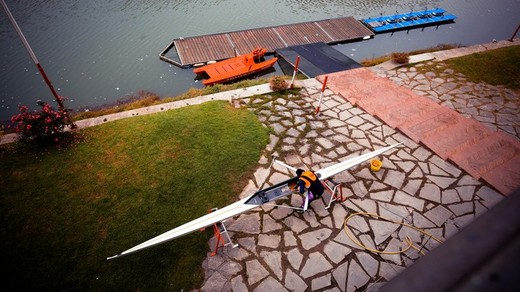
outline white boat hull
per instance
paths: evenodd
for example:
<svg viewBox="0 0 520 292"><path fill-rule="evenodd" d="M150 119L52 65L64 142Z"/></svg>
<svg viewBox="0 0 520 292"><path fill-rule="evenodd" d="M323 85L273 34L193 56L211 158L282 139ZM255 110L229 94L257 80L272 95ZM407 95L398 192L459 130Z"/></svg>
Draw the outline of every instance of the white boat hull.
<svg viewBox="0 0 520 292"><path fill-rule="evenodd" d="M250 196L225 207L182 225L142 243L114 256L106 258L111 259L130 254L174 239L196 231L208 226L224 221L225 219L233 217L253 209L259 206L263 203L271 200L263 200L254 198L263 192L261 190ZM358 165L391 149L401 144L399 143L371 152L362 155L316 171L316 173L322 181L326 179L348 169ZM291 181L289 180L279 184L280 188L285 187L284 183ZM283 192L283 195L287 195L291 192ZM287 166L294 171L296 169ZM274 189L272 187L266 189Z"/></svg>

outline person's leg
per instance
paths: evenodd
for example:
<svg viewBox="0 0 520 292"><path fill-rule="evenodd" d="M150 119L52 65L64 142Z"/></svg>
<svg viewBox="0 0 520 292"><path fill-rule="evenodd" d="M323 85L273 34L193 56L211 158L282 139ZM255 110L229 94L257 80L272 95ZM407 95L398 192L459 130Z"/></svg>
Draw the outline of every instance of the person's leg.
<svg viewBox="0 0 520 292"><path fill-rule="evenodd" d="M308 200L309 204L315 199L313 193L310 191L308 191L307 197L308 195ZM304 196L301 206L302 210L304 207L306 198Z"/></svg>
<svg viewBox="0 0 520 292"><path fill-rule="evenodd" d="M309 201L309 205L310 203L311 202L315 199L315 198L312 192L310 191L308 191Z"/></svg>

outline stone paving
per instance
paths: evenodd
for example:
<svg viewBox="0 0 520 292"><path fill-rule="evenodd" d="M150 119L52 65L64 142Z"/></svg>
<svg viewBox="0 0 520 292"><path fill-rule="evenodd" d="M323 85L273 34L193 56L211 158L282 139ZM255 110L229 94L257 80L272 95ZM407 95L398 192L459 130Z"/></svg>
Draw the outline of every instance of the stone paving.
<svg viewBox="0 0 520 292"><path fill-rule="evenodd" d="M520 93L501 86L495 86L483 83L475 83L467 81L465 76L450 69L446 69L444 62L428 62L414 67L394 69L378 75L388 78L401 85L410 89L415 93L426 97L446 108L452 109L468 119L464 119L469 126L465 126L463 131L452 131L450 139L445 139L448 149L439 149L438 145L443 143L438 134L421 140L443 158L450 159L470 173L476 178L482 178L494 186L504 194L509 194L520 186L520 172L519 168L520 156ZM491 170L479 171L474 171L475 167L469 166L469 161L464 161L464 155L474 160L476 156L483 157L492 164ZM483 150L487 141L494 143L497 147L489 147L491 150L487 156ZM464 145L463 154L456 154L457 148L456 143ZM477 147L473 152L468 150L468 143L474 143ZM502 154L507 157L498 162L492 160ZM489 129L488 133L479 129L483 126ZM425 69L436 68L433 72ZM477 156L476 151L480 152Z"/></svg>
<svg viewBox="0 0 520 292"><path fill-rule="evenodd" d="M416 142L426 146L433 151L443 159L452 161L471 175L476 179L483 179L505 195L512 193L516 188L520 187L520 142L517 137L500 131L498 132L488 128L477 120L465 117L449 107L441 105L433 101L428 97L419 95L404 86L400 86L388 79L379 77L366 67L328 74L328 88L345 99L376 117L393 128L398 129L408 137ZM441 78L435 78L436 81L427 81L420 88L429 93L438 89L445 80ZM519 100L511 90L504 111L511 110ZM474 93L481 99L485 99L487 92L481 90ZM424 74L434 77L430 71ZM323 80L325 76L318 76L318 80ZM492 108L500 108L498 104ZM424 75L419 77L425 79Z"/></svg>
<svg viewBox="0 0 520 292"><path fill-rule="evenodd" d="M520 139L520 97L514 90L508 89L502 86L495 86L484 83L475 83L467 81L467 78L461 73L457 73L452 69L445 68L444 62L435 62L431 61L423 64L418 64L412 67L403 67L396 69L385 71L376 71L379 76L388 78L396 83L404 86L410 89L415 93L427 97L441 105L452 109L466 117L471 118L481 123L493 131L502 131L515 137ZM422 68L431 67L441 68L442 72L426 71Z"/></svg>
<svg viewBox="0 0 520 292"><path fill-rule="evenodd" d="M288 208L263 206L254 211L229 220L226 223L237 248L225 247L215 257L208 256L203 265L206 272L202 291L374 291L421 256L415 249L399 254L382 254L369 252L355 244L343 230L345 218L355 212L369 212L418 227L444 240L450 237L504 197L486 184L385 124L331 91L326 90L321 115L313 115L321 84L308 79L302 83L302 96L272 99L268 95L249 98L244 101L272 131L270 143L259 162L260 166L240 197L248 196L258 189L289 177L287 170L277 165L270 166L270 155L275 155L296 167L311 166L315 169L400 141L404 142L403 146L381 155L384 167L378 172L372 172L367 163L336 176L335 180L343 185L347 200L343 202L333 202L329 210L325 209L331 194L326 193L321 199L313 202L309 211L301 215ZM447 69L440 72L422 72L421 67L431 64L402 68L371 68L380 76L388 79L484 125L493 131L497 130L519 138L519 118L518 94L501 87L468 82L464 76ZM357 217L348 224L360 241L367 246L383 251L395 251L405 248L404 238L410 237L413 243L426 252L438 245L436 241L406 227L369 217ZM487 44L419 57L422 61L434 58L439 60L509 44ZM295 194L278 203L290 206L299 206L302 198Z"/></svg>
<svg viewBox="0 0 520 292"><path fill-rule="evenodd" d="M241 196L251 195L255 190L289 177L287 170L277 165L270 166L271 154L296 167L312 166L314 170L402 140L405 144L382 155L383 167L379 172L372 172L367 163L338 175L334 179L343 185L347 201L333 203L330 209L325 209L330 196L327 192L321 199L313 202L309 211L299 215L291 209L271 206L264 206L225 222L237 248L225 247L215 256L208 256L203 265L206 272L202 291L297 291L314 290L337 291L373 291L411 264L421 255L413 248L401 254L375 254L362 249L347 236L343 228L345 218L354 212L370 212L421 228L439 238L447 239L504 197L499 193L377 119L328 90L325 91L321 114L315 117L314 112L322 84L313 80L303 82L302 96L291 96L287 99L277 98L273 100L269 95L246 98L243 103L256 112L261 122L272 129L270 143L259 162L261 166L250 181ZM397 251L408 245L404 242L406 235L426 253L439 244L434 240L406 227L369 217L357 217L348 224L362 243L383 251ZM290 206L299 206L303 198L296 194L278 203Z"/></svg>
<svg viewBox="0 0 520 292"><path fill-rule="evenodd" d="M321 115L314 115L316 103L320 95L321 83L313 79L298 82L302 89L301 94L284 98L271 98L268 86L263 86L131 111L84 121L79 127L87 127L117 119L156 112L211 100L229 100L250 108L271 131L270 142L259 162L259 167L240 196L248 196L261 188L292 176L282 166L270 165L272 154L294 167L311 166L316 169L398 142L405 142L401 146L380 156L384 167L378 172L374 172L365 164L335 176L335 181L342 183L347 200L343 202L333 202L330 208L326 209L330 197L328 193L311 204L311 209L301 215L288 208L264 206L226 221L231 238L237 247L228 246L220 250L216 256L208 256L204 262L205 276L202 291L304 291L308 290L333 291L374 291L421 256L414 248L400 254L376 254L362 249L347 236L343 228L346 217L355 212L370 212L423 229L438 238L447 239L503 198L500 193L406 136L329 90L325 91ZM492 130L497 130L519 138L519 116L518 95L504 88L468 82L465 77L448 69L438 73L421 71L421 66L395 69L395 65L388 63L370 70L388 79L484 125ZM416 246L426 253L439 244L429 237L403 226L369 217L356 217L348 223L356 237L365 245L383 251L396 251L406 247L405 238L409 237ZM432 59L440 60L510 44L500 42L413 57L421 61ZM289 206L299 206L303 197L295 194L277 203ZM4 135L0 144L15 141L15 136ZM214 248L214 242L210 241L209 248Z"/></svg>

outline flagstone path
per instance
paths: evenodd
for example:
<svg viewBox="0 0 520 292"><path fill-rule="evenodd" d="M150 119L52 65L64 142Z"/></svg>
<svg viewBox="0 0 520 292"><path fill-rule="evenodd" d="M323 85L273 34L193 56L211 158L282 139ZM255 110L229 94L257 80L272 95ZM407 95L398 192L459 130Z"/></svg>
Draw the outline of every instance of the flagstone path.
<svg viewBox="0 0 520 292"><path fill-rule="evenodd" d="M313 115L322 85L315 79L300 81L302 96L272 99L267 85L135 110L77 122L80 128L92 126L123 118L152 113L212 100L231 100L255 111L260 121L272 130L269 144L259 162L260 166L244 189L241 197L249 196L259 188L282 181L292 175L279 165L270 166L272 154L294 167L311 166L316 169L398 142L405 144L380 156L384 167L375 173L365 164L335 176L336 181L342 183L347 201L335 202L327 209L330 193L313 202L309 211L299 214L288 208L264 206L226 221L226 225L237 248L227 246L212 257L209 252L203 264L205 275L202 291L374 291L422 256L413 248L401 254L376 254L362 249L347 236L343 228L346 217L355 212L370 212L421 228L439 238L447 239L503 198L499 191L505 193L518 186L500 184L504 177L515 178L520 174L517 148L520 130L519 95L509 90L485 84L471 84L462 75L446 70L439 74L432 72L420 73L420 66L394 69L395 65L387 63L370 69L358 70L360 75L334 82L334 77L325 93L320 116ZM356 217L348 223L355 235L364 245L383 251L396 251L406 247L405 238L409 237L416 246L426 253L439 244L429 237L408 228L369 217ZM463 148L473 134L482 135L474 140L480 143L502 141L491 150L506 148L510 159L496 160L482 168L497 170L481 174L475 164L461 162L481 155L479 146L465 154L450 153L448 147L435 147L440 141ZM422 61L434 58L440 60L510 44L500 42L416 56L412 59ZM444 124L442 129L463 130L452 135L454 139L443 138L431 124L422 128L411 122L415 111L420 111L422 120L440 114L433 121ZM353 80L361 82L357 85L362 95L349 94L350 87L341 89L337 86ZM377 104L370 97L375 89L384 91L387 105ZM301 195L293 195L279 203L288 206L300 206ZM16 141L15 135L3 135L0 144ZM406 98L402 109L391 103ZM496 167L508 167L509 174L502 171ZM214 242L210 241L209 248L214 248Z"/></svg>
<svg viewBox="0 0 520 292"><path fill-rule="evenodd" d="M204 262L205 276L202 291L374 291L422 256L413 248L401 254L378 254L366 251L354 243L343 230L345 218L355 212L370 212L420 228L444 240L456 233L503 198L502 194L484 181L478 180L461 167L444 159L445 153L437 154L421 140L393 125L387 124L383 117L392 116L389 106L381 106L372 112L363 108L367 103L346 102L344 96L336 95L334 86L325 92L321 115L314 116L315 106L320 94L321 84L315 80L306 80L301 83L302 97L292 96L287 99L273 99L266 95L243 99L244 105L255 111L261 121L272 130L270 143L259 162L260 166L240 197L248 196L258 189L292 176L282 166L270 165L272 154L294 167L311 166L316 169L401 141L405 144L382 155L383 167L379 172L372 172L367 163L338 175L334 179L344 185L345 202L333 202L330 209L326 209L330 196L327 192L321 199L313 202L309 211L301 215L288 208L264 206L225 222L233 241L238 247L228 246L220 250L216 256L208 256ZM496 130L509 137L508 143L518 143L519 132L518 107L519 96L512 91L484 84L471 84L462 76L446 71L438 75L432 72L420 73L413 68L364 71L365 75L378 75L393 84L402 85L403 92L397 85L386 91L391 99L399 97L390 92L395 89L408 98L407 104L417 103L410 98L420 95L427 96L430 105L440 112L446 108L455 119L467 118L469 126L481 131ZM356 217L348 223L358 239L367 246L383 251L403 250L407 245L404 241L407 235L425 253L439 245L434 240L406 227L367 217ZM279 203L289 206L299 206L302 199L300 195L293 195ZM403 110L398 118L412 115ZM210 240L209 248L214 248L214 242ZM518 176L518 166L512 169Z"/></svg>
<svg viewBox="0 0 520 292"><path fill-rule="evenodd" d="M391 127L399 130L417 143L422 143L442 158L453 162L477 179L483 179L505 195L509 194L520 187L520 146L515 127L519 128L520 124L519 110L520 98L511 90L502 90L496 87L479 85L472 95L468 93L477 86L458 85L455 81L445 76L425 80L426 76L413 71L403 75L417 77L418 81L412 79L407 81L425 96L421 96L405 86L399 86L390 79L379 77L366 67L330 74L328 86L332 91L381 120ZM442 92L444 100L438 98L438 92ZM479 120L484 120L488 123L487 127ZM515 134L504 133L503 128ZM433 78L433 72L426 72ZM317 78L323 80L324 75ZM453 109L445 105L453 105ZM442 102L437 103L435 98ZM491 130L489 124L493 126Z"/></svg>

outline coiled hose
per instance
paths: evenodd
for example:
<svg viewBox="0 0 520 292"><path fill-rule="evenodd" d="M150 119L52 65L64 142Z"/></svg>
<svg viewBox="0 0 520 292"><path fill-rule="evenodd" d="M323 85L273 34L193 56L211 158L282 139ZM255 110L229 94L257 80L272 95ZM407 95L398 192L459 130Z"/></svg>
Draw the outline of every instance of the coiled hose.
<svg viewBox="0 0 520 292"><path fill-rule="evenodd" d="M347 223L352 217L359 216L369 216L389 222L407 227L417 231L428 236L433 239L439 243L442 243L442 241L431 234L421 229L411 225L405 223L399 222L394 221L388 218L371 213L363 212L357 212L359 213L354 213L347 217L344 222L344 230L348 237L356 244L362 248L374 253L383 254L398 254L403 253L412 248L416 249L420 254L424 255L423 251L413 244L412 240L407 235L405 241L409 245L405 249L398 251L382 251L368 247L361 243L354 235L350 230Z"/></svg>

